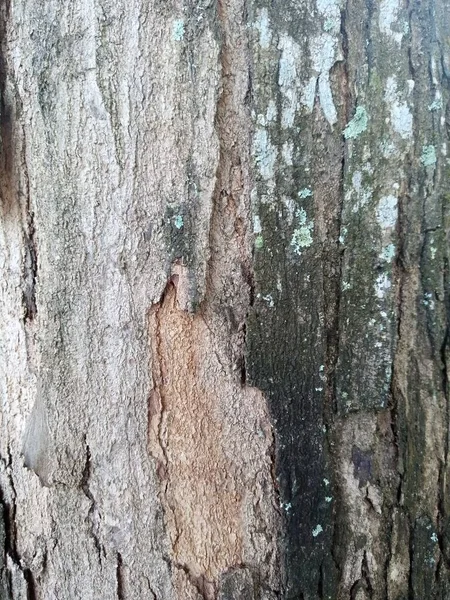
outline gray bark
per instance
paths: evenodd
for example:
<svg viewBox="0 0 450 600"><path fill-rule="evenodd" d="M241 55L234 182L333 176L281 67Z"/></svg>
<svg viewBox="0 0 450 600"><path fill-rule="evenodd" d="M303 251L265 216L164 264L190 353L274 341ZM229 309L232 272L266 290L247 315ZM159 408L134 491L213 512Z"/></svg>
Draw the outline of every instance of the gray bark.
<svg viewBox="0 0 450 600"><path fill-rule="evenodd" d="M449 390L449 251L450 11L445 0L202 0L198 1L120 0L3 0L0 13L0 325L0 598L10 599L305 600L443 600L450 597L450 512L448 480Z"/></svg>

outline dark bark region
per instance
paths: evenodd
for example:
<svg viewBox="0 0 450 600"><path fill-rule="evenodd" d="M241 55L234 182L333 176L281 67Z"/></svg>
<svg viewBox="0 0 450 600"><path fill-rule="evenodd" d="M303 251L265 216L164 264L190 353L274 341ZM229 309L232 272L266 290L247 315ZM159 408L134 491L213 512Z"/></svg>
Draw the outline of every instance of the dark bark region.
<svg viewBox="0 0 450 600"><path fill-rule="evenodd" d="M254 144L255 300L247 323L247 372L249 381L267 393L276 431L276 472L285 519L284 558L286 573L286 598L323 599L360 598L369 599L444 598L448 592L447 492L448 382L447 363L448 349L448 116L448 8L441 2L364 2L349 0L345 4L336 2L275 3L253 2L250 19L253 41Z"/></svg>

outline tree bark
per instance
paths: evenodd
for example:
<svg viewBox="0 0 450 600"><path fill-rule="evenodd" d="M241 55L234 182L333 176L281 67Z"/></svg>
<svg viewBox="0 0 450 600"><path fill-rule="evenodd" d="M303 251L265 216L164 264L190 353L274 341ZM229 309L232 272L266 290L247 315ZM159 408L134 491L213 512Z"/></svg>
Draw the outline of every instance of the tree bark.
<svg viewBox="0 0 450 600"><path fill-rule="evenodd" d="M445 0L113 0L2 0L0 12L0 324L0 599L315 600L445 600L450 598L449 381L449 251L450 11Z"/></svg>

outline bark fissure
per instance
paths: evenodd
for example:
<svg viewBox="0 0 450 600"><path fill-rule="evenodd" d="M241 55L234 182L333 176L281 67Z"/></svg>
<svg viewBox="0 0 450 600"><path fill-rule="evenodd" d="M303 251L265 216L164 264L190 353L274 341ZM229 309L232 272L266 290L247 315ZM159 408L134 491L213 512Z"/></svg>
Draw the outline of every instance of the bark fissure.
<svg viewBox="0 0 450 600"><path fill-rule="evenodd" d="M202 599L203 600L216 600L217 596L217 591L215 586L213 582L208 580L202 575L197 577L193 575L189 568L185 565L175 563L171 563L175 568L180 570L185 573L189 581L196 590Z"/></svg>
<svg viewBox="0 0 450 600"><path fill-rule="evenodd" d="M1 171L0 175L2 208L5 216L10 212L13 200L11 192L13 173L13 152L14 144L12 139L13 135L12 110L6 95L6 90L8 73L8 69L6 56L7 48L7 34L10 15L10 0L5 0L0 7L0 157Z"/></svg>
<svg viewBox="0 0 450 600"><path fill-rule="evenodd" d="M37 590L32 571L26 567L23 572L26 583L27 595L27 600L37 600L38 596L36 590Z"/></svg>
<svg viewBox="0 0 450 600"><path fill-rule="evenodd" d="M25 196L24 203L23 225L24 247L23 274L24 287L23 288L23 302L26 322L32 321L37 316L36 294L36 290L38 267L38 260L36 234L34 215L31 207L30 186L26 154L26 135L24 131L22 132L23 140L21 157L23 168L23 177L25 181L25 190L22 192Z"/></svg>
<svg viewBox="0 0 450 600"><path fill-rule="evenodd" d="M97 558L100 565L105 554L105 550L97 533L97 526L94 517L96 509L96 501L89 487L89 483L91 476L91 471L92 467L91 462L91 454L89 445L85 443L85 450L86 456L84 469L82 475L80 486L84 494L89 500L91 504L88 512L87 519L90 525L90 529L89 532L97 552Z"/></svg>
<svg viewBox="0 0 450 600"><path fill-rule="evenodd" d="M4 461L5 467L5 471L8 477L8 490L9 501L6 500L3 490L0 487L0 517L3 521L4 537L4 556L9 558L14 566L22 576L24 581L27 596L27 600L36 600L36 586L32 570L26 566L19 552L17 545L18 526L17 519L17 494L14 482L14 472L11 451L9 445L7 448L8 461ZM8 598L14 593L13 574L5 561L2 570L7 582Z"/></svg>
<svg viewBox="0 0 450 600"><path fill-rule="evenodd" d="M117 552L116 573L116 594L117 600L125 600L124 586L123 577L123 562L121 554Z"/></svg>
<svg viewBox="0 0 450 600"><path fill-rule="evenodd" d="M408 536L409 550L409 559L408 582L408 600L418 600L416 597L414 587L414 582L413 578L414 574L414 565L415 551L413 535L414 533L414 526L412 522L410 517L408 515L409 538Z"/></svg>

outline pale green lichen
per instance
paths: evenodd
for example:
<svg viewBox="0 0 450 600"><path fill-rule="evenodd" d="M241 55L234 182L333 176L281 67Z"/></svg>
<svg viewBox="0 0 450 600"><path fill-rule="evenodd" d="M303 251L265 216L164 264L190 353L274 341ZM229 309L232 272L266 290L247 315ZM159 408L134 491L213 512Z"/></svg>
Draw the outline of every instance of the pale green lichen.
<svg viewBox="0 0 450 600"><path fill-rule="evenodd" d="M422 304L426 307L430 308L430 310L434 310L435 307L435 303L433 299L433 295L430 293L424 293L424 296L422 300Z"/></svg>
<svg viewBox="0 0 450 600"><path fill-rule="evenodd" d="M356 108L355 114L353 118L347 125L343 132L344 137L347 139L353 139L359 136L363 132L367 129L368 121L368 116L367 112L364 107L360 106Z"/></svg>
<svg viewBox="0 0 450 600"><path fill-rule="evenodd" d="M443 106L442 104L442 100L440 99L436 99L428 106L428 110L430 111L434 111L441 110Z"/></svg>
<svg viewBox="0 0 450 600"><path fill-rule="evenodd" d="M184 221L182 215L177 215L173 217L174 226L178 229L179 229L183 228L184 224Z"/></svg>
<svg viewBox="0 0 450 600"><path fill-rule="evenodd" d="M341 233L339 237L339 242L344 245L345 241L348 231L349 230L345 227L343 227L341 231Z"/></svg>
<svg viewBox="0 0 450 600"><path fill-rule="evenodd" d="M255 239L255 248L258 250L262 249L264 245L263 235L257 235Z"/></svg>
<svg viewBox="0 0 450 600"><path fill-rule="evenodd" d="M299 226L294 230L291 242L291 246L294 248L294 252L299 255L301 254L301 249L309 247L313 243L313 239L311 234L313 227L313 221L307 221L307 216L305 210L302 208L296 211L296 215L299 221Z"/></svg>
<svg viewBox="0 0 450 600"><path fill-rule="evenodd" d="M262 229L260 218L258 215L254 215L253 218L253 233L257 234L261 233Z"/></svg>
<svg viewBox="0 0 450 600"><path fill-rule="evenodd" d="M312 532L313 537L317 537L319 534L323 532L323 528L319 523L314 529Z"/></svg>
<svg viewBox="0 0 450 600"><path fill-rule="evenodd" d="M268 303L269 307L272 308L274 307L274 302L273 298L271 294L266 294L268 295L262 296L262 298L263 300Z"/></svg>
<svg viewBox="0 0 450 600"><path fill-rule="evenodd" d="M325 32L329 32L333 30L338 30L340 26L340 24L338 20L334 18L327 18L324 23L324 30Z"/></svg>
<svg viewBox="0 0 450 600"><path fill-rule="evenodd" d="M301 248L309 247L313 241L311 234L311 229L309 225L307 226L303 226L294 230L293 238L292 239L291 244L294 248L295 252L300 255L301 253Z"/></svg>
<svg viewBox="0 0 450 600"><path fill-rule="evenodd" d="M185 31L184 25L184 21L182 19L178 19L173 22L172 36L175 41L180 41L183 39Z"/></svg>
<svg viewBox="0 0 450 600"><path fill-rule="evenodd" d="M422 164L426 167L429 166L433 166L436 162L437 161L435 148L433 145L426 145L428 146L423 146L422 151L421 160Z"/></svg>
<svg viewBox="0 0 450 600"><path fill-rule="evenodd" d="M383 273L378 276L374 285L375 294L378 299L384 299L392 286L391 281L387 273Z"/></svg>
<svg viewBox="0 0 450 600"><path fill-rule="evenodd" d="M383 249L380 255L380 258L385 261L390 262L395 256L396 249L394 244L390 244L384 248Z"/></svg>
<svg viewBox="0 0 450 600"><path fill-rule="evenodd" d="M303 199L308 198L306 197L311 197L313 194L312 190L308 188L304 188L298 192L298 196Z"/></svg>
<svg viewBox="0 0 450 600"><path fill-rule="evenodd" d="M376 217L378 223L382 229L391 229L395 227L397 221L398 215L398 201L396 197L392 195L380 197L376 212Z"/></svg>
<svg viewBox="0 0 450 600"><path fill-rule="evenodd" d="M325 499L326 502L329 503L333 500L333 497L329 496L326 496Z"/></svg>

